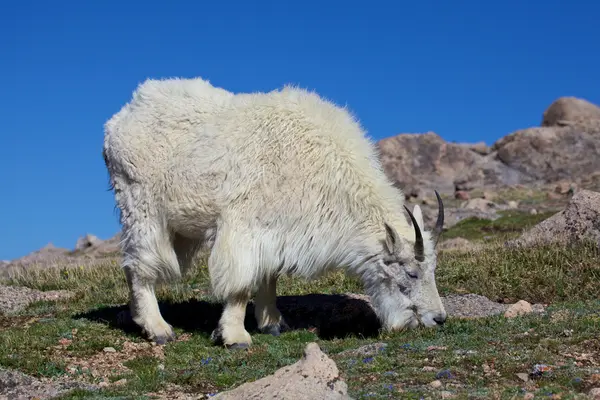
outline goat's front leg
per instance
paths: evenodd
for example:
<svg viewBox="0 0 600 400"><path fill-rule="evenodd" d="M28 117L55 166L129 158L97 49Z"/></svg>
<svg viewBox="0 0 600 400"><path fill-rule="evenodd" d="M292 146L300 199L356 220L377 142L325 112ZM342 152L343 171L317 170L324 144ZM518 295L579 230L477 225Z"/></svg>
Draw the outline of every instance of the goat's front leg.
<svg viewBox="0 0 600 400"><path fill-rule="evenodd" d="M249 294L238 294L227 299L220 319L217 328L211 333L211 339L217 344L222 344L226 347L232 349L247 348L251 345L252 341L250 334L245 330L244 322L247 304L250 298Z"/></svg>

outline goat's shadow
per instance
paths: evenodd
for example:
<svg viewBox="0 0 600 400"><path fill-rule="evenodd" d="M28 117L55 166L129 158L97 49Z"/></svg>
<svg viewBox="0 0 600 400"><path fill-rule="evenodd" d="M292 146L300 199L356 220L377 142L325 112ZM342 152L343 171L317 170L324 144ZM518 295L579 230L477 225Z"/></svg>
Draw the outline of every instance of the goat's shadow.
<svg viewBox="0 0 600 400"><path fill-rule="evenodd" d="M349 336L366 337L375 337L379 332L381 325L369 303L362 299L345 295L310 294L299 296L278 296L277 301L277 306L291 330L311 329L322 339L344 338ZM223 308L221 304L200 300L194 299L177 303L165 302L159 302L159 306L164 319L174 327L190 333L201 333L208 336L217 325ZM74 318L82 318L106 324L112 328L119 329L127 333L140 333L139 329L130 319L128 305L110 307L104 307L75 315ZM257 333L257 325L254 315L254 306L251 301L246 308L245 326L250 333Z"/></svg>

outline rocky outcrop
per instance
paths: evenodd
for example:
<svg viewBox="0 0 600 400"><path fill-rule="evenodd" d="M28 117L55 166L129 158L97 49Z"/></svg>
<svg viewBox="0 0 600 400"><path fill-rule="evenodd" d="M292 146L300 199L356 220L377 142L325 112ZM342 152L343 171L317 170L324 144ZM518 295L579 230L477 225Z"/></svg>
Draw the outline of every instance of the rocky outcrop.
<svg viewBox="0 0 600 400"><path fill-rule="evenodd" d="M455 188L468 190L478 186L504 184L515 184L527 180L519 172L504 164L495 157L495 153L486 154L488 150L483 150L481 146L448 143L438 135L432 132L421 134L404 134L381 140L378 144L384 169L387 175L408 195L417 188L431 191L435 189L442 193L453 193Z"/></svg>
<svg viewBox="0 0 600 400"><path fill-rule="evenodd" d="M598 124L566 126L562 127L545 127L531 128L517 131L499 140L493 145L493 149L497 154L497 158L503 163L518 171L523 175L537 181L552 182L591 174L600 171L600 120Z"/></svg>
<svg viewBox="0 0 600 400"><path fill-rule="evenodd" d="M74 265L79 265L86 264L100 260L104 258L116 256L119 252L119 245L120 233L107 240L102 240L93 235L88 234L78 239L73 250L56 247L51 243L38 250L18 259L0 262L0 275L4 275L12 271L22 268L55 266L68 267Z"/></svg>
<svg viewBox="0 0 600 400"><path fill-rule="evenodd" d="M560 243L561 244L571 244L587 240L596 241L600 247L600 193L586 190L582 190L574 194L570 202L564 210L543 221L524 233L518 238L507 242L507 246L528 246L540 244Z"/></svg>
<svg viewBox="0 0 600 400"><path fill-rule="evenodd" d="M551 183L559 180L578 178L585 186L600 183L600 107L581 99L565 97L554 101L543 114L542 126L518 130L500 139L489 147L484 143L466 144L449 143L433 132L419 134L407 133L384 139L378 143L385 172L409 196L424 190L429 191L436 189L441 192L463 191L492 186L510 186L518 184Z"/></svg>
<svg viewBox="0 0 600 400"><path fill-rule="evenodd" d="M290 399L351 399L347 392L347 384L340 378L339 371L334 361L322 352L316 343L309 343L305 349L303 358L294 364L281 368L273 374L252 382L246 383L232 390L218 394L212 398L221 400L232 399L278 399L283 400Z"/></svg>

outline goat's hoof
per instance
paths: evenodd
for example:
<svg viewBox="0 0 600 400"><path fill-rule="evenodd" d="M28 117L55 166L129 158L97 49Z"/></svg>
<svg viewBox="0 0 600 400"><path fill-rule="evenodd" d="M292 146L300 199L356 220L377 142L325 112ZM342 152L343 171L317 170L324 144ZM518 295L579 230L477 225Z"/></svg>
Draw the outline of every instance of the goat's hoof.
<svg viewBox="0 0 600 400"><path fill-rule="evenodd" d="M244 350L249 349L250 345L251 344L245 343L232 343L234 344L229 344L224 346L229 350Z"/></svg>
<svg viewBox="0 0 600 400"><path fill-rule="evenodd" d="M280 320L282 321L278 324L267 325L261 328L260 327L260 332L264 334L269 334L273 336L280 336L280 334L286 332L290 330L290 328L287 323L283 320Z"/></svg>
<svg viewBox="0 0 600 400"><path fill-rule="evenodd" d="M176 340L176 335L173 331L173 333L169 335L163 335L155 337L153 341L158 345L164 345L168 343Z"/></svg>
<svg viewBox="0 0 600 400"><path fill-rule="evenodd" d="M176 340L177 335L173 329L170 325L166 325L166 328L159 330L163 332L157 333L150 333L148 330L144 329L143 332L148 339L153 342L157 345L164 345L168 343Z"/></svg>

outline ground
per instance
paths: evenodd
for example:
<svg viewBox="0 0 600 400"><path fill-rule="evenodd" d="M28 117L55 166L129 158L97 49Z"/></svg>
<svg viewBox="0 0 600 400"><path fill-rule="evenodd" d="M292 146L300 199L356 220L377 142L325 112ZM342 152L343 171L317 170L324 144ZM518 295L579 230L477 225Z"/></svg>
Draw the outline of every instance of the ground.
<svg viewBox="0 0 600 400"><path fill-rule="evenodd" d="M126 318L126 281L117 260L103 261L102 265L32 270L13 277L4 284L29 287L33 302L26 305L6 301L5 315L0 314L0 381L5 383L4 395L30 389L29 396L42 397L60 393L61 398L151 398L196 398L224 391L267 375L300 359L306 343L314 341L336 362L353 398L452 398L463 399L562 398L585 398L591 388L600 386L600 251L596 245L583 243L571 248L552 246L529 249L508 249L502 242L552 214L508 211L494 221L471 219L459 222L443 235L445 241L467 238L470 243L440 251L437 275L438 287L451 316L441 329L422 329L394 334L380 333L359 283L337 272L314 282L285 278L278 287L279 307L294 330L275 337L252 332L254 342L250 351L232 351L211 345L208 337L219 316L220 306L211 300L206 267L202 263L181 282L158 290L164 317L175 326L179 339L164 346L154 346L144 340ZM539 306L536 312L511 319L503 315L508 305L522 299ZM55 290L50 297L37 296L35 290ZM254 330L251 305L247 317L249 328Z"/></svg>

